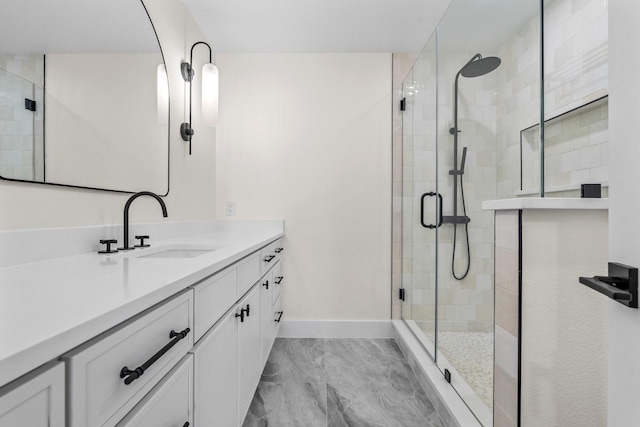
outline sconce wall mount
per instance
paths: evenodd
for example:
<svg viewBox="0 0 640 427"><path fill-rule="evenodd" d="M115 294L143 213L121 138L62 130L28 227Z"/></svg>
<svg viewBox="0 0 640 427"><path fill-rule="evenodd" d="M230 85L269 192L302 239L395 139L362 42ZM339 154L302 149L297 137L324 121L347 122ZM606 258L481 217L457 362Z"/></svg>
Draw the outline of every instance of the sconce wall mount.
<svg viewBox="0 0 640 427"><path fill-rule="evenodd" d="M181 73L185 82L189 82L189 122L182 123L180 127L180 132L183 140L189 142L189 153L191 156L191 144L192 138L195 132L192 126L192 109L193 81L195 74L193 67L193 51L196 46L202 44L206 46L209 50L209 62L204 64L201 75L202 83L202 108L201 112L204 123L210 126L214 126L217 124L218 112L218 71L216 66L212 64L212 51L210 46L206 42L200 41L192 44L190 55L190 62L181 62Z"/></svg>

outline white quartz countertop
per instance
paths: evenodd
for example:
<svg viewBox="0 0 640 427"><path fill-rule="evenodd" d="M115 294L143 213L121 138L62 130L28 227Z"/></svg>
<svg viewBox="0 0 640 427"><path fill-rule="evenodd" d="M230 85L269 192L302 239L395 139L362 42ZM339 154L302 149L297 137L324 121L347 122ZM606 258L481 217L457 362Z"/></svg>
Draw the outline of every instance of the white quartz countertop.
<svg viewBox="0 0 640 427"><path fill-rule="evenodd" d="M155 243L149 248L109 255L94 253L8 267L0 269L0 387L90 339L231 264L283 235L283 221L266 221L260 225L222 227L210 232ZM144 258L139 256L171 247L192 248L218 248L213 251L191 258L168 259L164 258Z"/></svg>
<svg viewBox="0 0 640 427"><path fill-rule="evenodd" d="M482 204L482 210L515 210L538 209L553 209L560 210L564 209L593 210L608 210L608 199L604 198L567 198L545 197L524 197L520 198L515 198L484 201Z"/></svg>

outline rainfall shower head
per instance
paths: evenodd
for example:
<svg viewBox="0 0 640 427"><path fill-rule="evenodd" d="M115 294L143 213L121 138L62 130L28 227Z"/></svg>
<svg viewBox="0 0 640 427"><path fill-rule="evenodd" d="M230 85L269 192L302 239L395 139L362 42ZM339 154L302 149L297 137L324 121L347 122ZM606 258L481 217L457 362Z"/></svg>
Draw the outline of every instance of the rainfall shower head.
<svg viewBox="0 0 640 427"><path fill-rule="evenodd" d="M470 78L477 77L487 74L495 70L501 63L501 59L497 57L489 57L483 58L480 54L476 54L468 63L463 66L459 73L464 77Z"/></svg>

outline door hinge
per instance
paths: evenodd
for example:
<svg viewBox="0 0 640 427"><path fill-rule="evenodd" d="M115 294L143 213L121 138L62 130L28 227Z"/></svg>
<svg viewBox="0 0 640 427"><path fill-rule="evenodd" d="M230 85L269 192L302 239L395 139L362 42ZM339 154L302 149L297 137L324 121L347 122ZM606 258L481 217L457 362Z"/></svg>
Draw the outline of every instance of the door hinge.
<svg viewBox="0 0 640 427"><path fill-rule="evenodd" d="M35 112L36 110L36 101L26 98L24 99L25 103L25 109L30 111Z"/></svg>
<svg viewBox="0 0 640 427"><path fill-rule="evenodd" d="M451 372L447 369L444 370L444 374L445 380L449 383L451 383Z"/></svg>
<svg viewBox="0 0 640 427"><path fill-rule="evenodd" d="M399 299L403 301L405 301L405 290L404 288L400 288L399 291Z"/></svg>
<svg viewBox="0 0 640 427"><path fill-rule="evenodd" d="M404 98L402 98L400 102L400 109L401 111L405 111L406 109L406 97Z"/></svg>

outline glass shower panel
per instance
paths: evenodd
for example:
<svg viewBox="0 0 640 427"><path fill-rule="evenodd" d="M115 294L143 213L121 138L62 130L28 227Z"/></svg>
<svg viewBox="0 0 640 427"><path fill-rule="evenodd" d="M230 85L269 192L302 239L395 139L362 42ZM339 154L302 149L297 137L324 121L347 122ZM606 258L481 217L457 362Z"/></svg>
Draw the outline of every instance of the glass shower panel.
<svg viewBox="0 0 640 427"><path fill-rule="evenodd" d="M514 197L521 190L521 131L539 122L539 54L539 0L478 2L474 0L454 0L438 26L438 85L439 91L438 116L438 171L439 191L442 195L444 220L438 236L438 311L436 360L439 367L481 423L486 426L493 426L494 402L494 367L497 383L508 381L517 389L516 374L509 368L506 373L515 377L507 378L501 359L494 358L494 340L513 331L517 334L517 316L504 317L505 306L517 313L517 295L510 286L494 285L494 212L482 210L482 201ZM514 421L518 414L509 414Z"/></svg>
<svg viewBox="0 0 640 427"><path fill-rule="evenodd" d="M413 94L411 89L413 80L413 69L410 69L403 83L403 95L402 130L402 211L402 267L401 289L405 292L401 308L401 316L409 325L413 325L413 307L412 303L413 291L413 273L412 269L413 253L413 243L412 215L414 202L411 196L413 191L413 178L411 165L413 157Z"/></svg>
<svg viewBox="0 0 640 427"><path fill-rule="evenodd" d="M436 170L436 52L434 35L428 42L416 61L405 81L404 94L406 101L406 109L403 114L403 286L409 295L403 305L403 318L430 353L435 356L436 290L436 243L439 199L437 193Z"/></svg>

